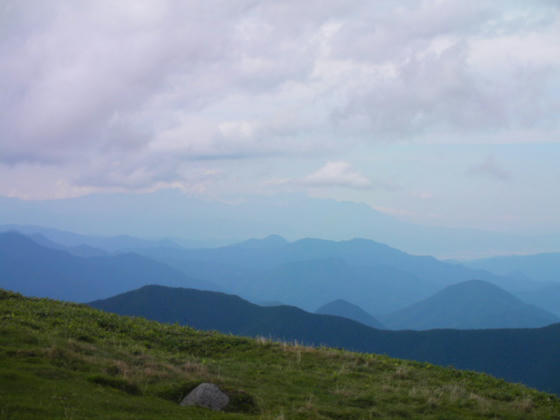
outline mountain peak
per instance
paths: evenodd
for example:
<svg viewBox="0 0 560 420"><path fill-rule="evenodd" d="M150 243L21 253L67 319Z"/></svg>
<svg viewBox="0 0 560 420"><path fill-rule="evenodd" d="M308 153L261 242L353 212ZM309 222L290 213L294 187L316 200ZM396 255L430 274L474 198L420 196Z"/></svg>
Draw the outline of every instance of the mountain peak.
<svg viewBox="0 0 560 420"><path fill-rule="evenodd" d="M315 313L319 314L339 316L353 320L374 328L380 329L384 329L384 326L375 318L360 307L343 299L336 299L322 306L315 311Z"/></svg>
<svg viewBox="0 0 560 420"><path fill-rule="evenodd" d="M557 317L550 313L537 307L525 303L501 288L487 281L477 280L470 280L449 286L428 298L392 314L383 319L389 326L398 329L417 329L421 330L439 328L471 329L488 328L528 328L545 326L558 321Z"/></svg>
<svg viewBox="0 0 560 420"><path fill-rule="evenodd" d="M289 242L286 239L279 235L275 234L271 234L263 238L256 238L250 239L233 245L231 245L235 247L252 248L275 248L283 246Z"/></svg>
<svg viewBox="0 0 560 420"><path fill-rule="evenodd" d="M496 285L488 281L477 279L472 279L448 286L443 290L454 291L465 291L476 290L478 291L483 289L487 291L492 291L500 293L510 293Z"/></svg>

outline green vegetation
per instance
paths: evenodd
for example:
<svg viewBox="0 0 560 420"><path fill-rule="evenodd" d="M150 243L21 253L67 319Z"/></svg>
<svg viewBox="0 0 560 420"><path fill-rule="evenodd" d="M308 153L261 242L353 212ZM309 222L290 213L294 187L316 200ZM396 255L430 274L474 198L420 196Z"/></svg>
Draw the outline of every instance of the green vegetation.
<svg viewBox="0 0 560 420"><path fill-rule="evenodd" d="M481 419L560 419L560 401L557 397L483 374L394 359L385 356L355 353L334 349L309 347L231 336L107 313L84 306L43 299L32 299L0 290L0 419L221 419L372 419L376 418ZM229 412L219 413L200 408L180 407L177 403L189 390L202 381L214 382L229 394L232 402Z"/></svg>
<svg viewBox="0 0 560 420"><path fill-rule="evenodd" d="M216 330L226 334L256 337L272 337L283 341L322 345L354 351L389 355L396 358L428 362L441 366L453 366L457 368L484 372L511 382L519 382L546 392L553 392L560 397L560 323L536 329L450 330L445 329L425 331L389 331L374 329L351 320L333 316L311 314L291 306L269 307L260 307L235 296L222 293L160 286L146 286L107 299L89 303L95 308L123 315L138 316L164 323L187 325L202 330Z"/></svg>

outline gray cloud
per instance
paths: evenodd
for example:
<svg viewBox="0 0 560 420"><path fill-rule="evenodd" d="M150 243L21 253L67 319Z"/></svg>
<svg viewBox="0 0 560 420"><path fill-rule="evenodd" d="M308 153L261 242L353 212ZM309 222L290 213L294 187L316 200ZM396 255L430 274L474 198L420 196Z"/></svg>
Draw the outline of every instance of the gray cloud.
<svg viewBox="0 0 560 420"><path fill-rule="evenodd" d="M470 137L483 136L490 142L506 138L529 141L560 130L559 113L560 58L555 50L560 35L558 6L551 2L532 2L530 8L511 2L406 2L398 5L390 1L261 1L243 0L210 2L198 1L63 1L40 2L7 0L0 7L0 119L0 163L8 167L27 165L50 168L75 188L155 188L160 185L198 185L197 179L184 174L198 162L220 159L254 159L338 153L368 142L413 140L468 141Z"/></svg>

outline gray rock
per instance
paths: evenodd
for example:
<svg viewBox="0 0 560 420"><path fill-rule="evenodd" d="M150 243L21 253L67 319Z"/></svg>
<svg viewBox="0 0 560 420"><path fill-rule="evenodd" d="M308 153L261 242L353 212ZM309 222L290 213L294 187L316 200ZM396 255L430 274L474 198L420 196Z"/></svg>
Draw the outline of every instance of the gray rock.
<svg viewBox="0 0 560 420"><path fill-rule="evenodd" d="M209 408L213 410L219 411L226 407L229 402L229 397L219 389L219 387L211 383L202 383L195 388L181 401L180 405L197 406Z"/></svg>

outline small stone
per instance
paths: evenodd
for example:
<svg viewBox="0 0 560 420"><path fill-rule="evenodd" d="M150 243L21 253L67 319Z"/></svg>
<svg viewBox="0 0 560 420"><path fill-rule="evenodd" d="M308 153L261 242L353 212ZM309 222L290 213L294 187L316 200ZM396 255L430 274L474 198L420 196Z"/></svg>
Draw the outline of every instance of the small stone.
<svg viewBox="0 0 560 420"><path fill-rule="evenodd" d="M219 387L211 383L201 383L188 394L180 403L181 406L197 406L209 408L216 411L220 411L224 409L229 402L229 397L219 389Z"/></svg>

